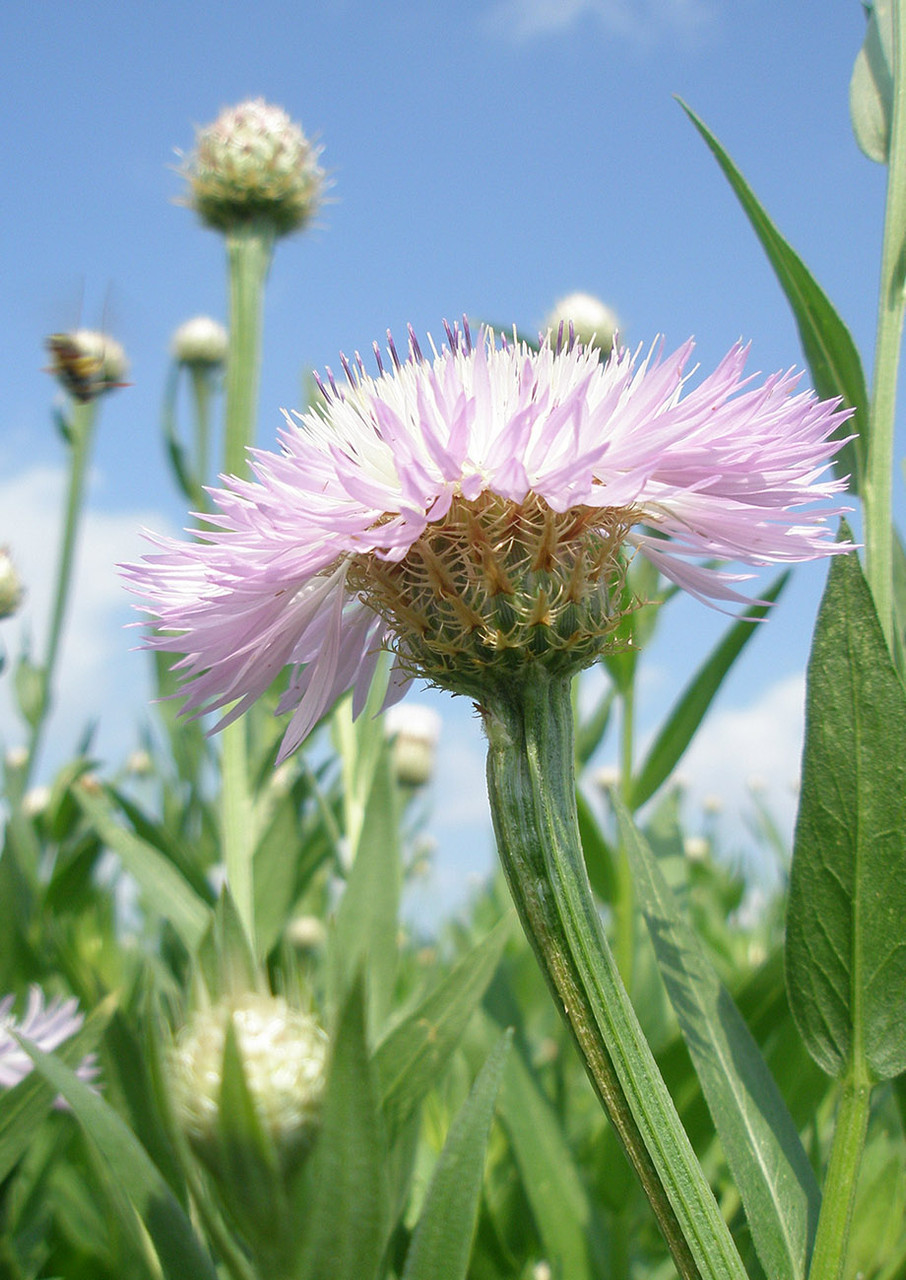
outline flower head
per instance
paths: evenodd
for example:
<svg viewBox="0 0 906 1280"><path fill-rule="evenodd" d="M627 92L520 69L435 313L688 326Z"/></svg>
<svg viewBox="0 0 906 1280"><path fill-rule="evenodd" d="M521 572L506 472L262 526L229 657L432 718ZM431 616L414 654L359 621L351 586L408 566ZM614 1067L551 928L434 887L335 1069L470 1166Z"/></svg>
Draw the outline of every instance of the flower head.
<svg viewBox="0 0 906 1280"><path fill-rule="evenodd" d="M269 223L277 236L305 227L318 208L324 184L324 173L317 161L319 153L285 111L259 98L223 110L213 123L197 131L196 146L183 170L189 186L188 202L206 224L223 232L256 220Z"/></svg>
<svg viewBox="0 0 906 1280"><path fill-rule="evenodd" d="M184 655L177 665L187 680L188 708L200 713L234 703L223 723L242 713L289 663L294 669L279 709L293 712L281 753L293 751L342 691L354 688L354 711L361 709L381 646L397 654L387 702L397 700L414 674L479 700L488 687L540 662L562 673L577 671L599 657L621 618L626 557L641 553L666 577L704 601L747 601L734 587L741 575L694 563L703 557L759 565L810 559L840 550L826 522L836 509L798 510L836 495L843 484L827 474L846 412L798 388L795 375L777 374L759 385L741 377L746 351L738 345L695 388L686 388L691 342L665 358L659 349L642 361L618 347L606 363L582 345L543 343L539 351L447 328L448 345L424 358L413 335L405 362L390 343L391 366L370 378L359 361L342 388L329 375L323 408L287 420L280 453L253 452L254 481L232 478L212 494L217 511L193 543L156 539L162 551L125 570L158 623L149 645Z"/></svg>
<svg viewBox="0 0 906 1280"><path fill-rule="evenodd" d="M0 1000L0 1088L13 1088L32 1071L32 1060L21 1047L12 1033L15 1032L44 1052L52 1052L76 1033L84 1023L84 1016L79 1012L76 999L62 1000L58 996L45 1006L44 994L38 986L32 986L29 990L25 1014L19 1022L12 1013L16 997L9 995ZM94 1056L89 1055L76 1070L80 1078L90 1083L97 1074Z"/></svg>
<svg viewBox="0 0 906 1280"><path fill-rule="evenodd" d="M198 1011L181 1031L170 1056L170 1081L176 1113L189 1136L202 1145L212 1140L217 1130L227 1023L232 1021L248 1087L261 1119L279 1149L292 1150L309 1140L318 1117L326 1078L327 1036L312 1018L292 1008L279 996L251 994Z"/></svg>

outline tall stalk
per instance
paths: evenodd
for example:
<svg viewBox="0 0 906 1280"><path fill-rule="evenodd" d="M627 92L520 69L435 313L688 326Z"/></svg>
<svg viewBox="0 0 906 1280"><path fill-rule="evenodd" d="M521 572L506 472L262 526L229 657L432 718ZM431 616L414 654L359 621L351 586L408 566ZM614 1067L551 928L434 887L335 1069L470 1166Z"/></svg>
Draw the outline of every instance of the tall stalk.
<svg viewBox="0 0 906 1280"><path fill-rule="evenodd" d="M885 637L891 645L893 626L893 554L892 487L897 386L906 296L906 0L894 0L892 11L893 25L892 70L894 85L888 163L888 177L875 353L865 474L862 493L867 576Z"/></svg>
<svg viewBox="0 0 906 1280"><path fill-rule="evenodd" d="M52 611L38 688L38 702L33 715L32 729L22 783L26 787L33 774L51 707L55 673L71 589L79 526L84 503L85 480L96 424L98 403L95 399L73 402L69 423L70 459L68 490L59 552Z"/></svg>
<svg viewBox="0 0 906 1280"><path fill-rule="evenodd" d="M275 242L273 224L267 221L254 221L234 227L227 235L230 306L229 345L226 374L224 470L227 474L244 475L247 467L247 450L255 438L262 340L264 291ZM246 715L226 727L222 735L222 784L221 817L224 858L229 888L253 949L255 945L253 859L257 833L253 790L250 777L248 736L250 719Z"/></svg>

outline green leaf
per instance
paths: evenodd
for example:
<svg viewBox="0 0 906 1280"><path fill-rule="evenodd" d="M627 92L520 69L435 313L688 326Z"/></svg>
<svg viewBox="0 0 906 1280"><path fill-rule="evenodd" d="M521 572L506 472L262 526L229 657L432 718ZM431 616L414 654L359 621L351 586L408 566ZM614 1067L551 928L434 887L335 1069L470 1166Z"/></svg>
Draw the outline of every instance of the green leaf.
<svg viewBox="0 0 906 1280"><path fill-rule="evenodd" d="M632 866L639 903L643 910L663 980L675 1011L745 1209L753 1239L766 1274L773 1280L803 1280L820 1210L820 1192L795 1125L755 1041L725 988L720 983L693 930L686 922L652 852L618 796L613 797L624 845Z"/></svg>
<svg viewBox="0 0 906 1280"><path fill-rule="evenodd" d="M512 1036L507 1031L490 1053L468 1097L453 1122L433 1174L407 1256L402 1280L465 1280L478 1211L486 1151L495 1104Z"/></svg>
<svg viewBox="0 0 906 1280"><path fill-rule="evenodd" d="M191 953L199 942L211 918L211 911L172 863L152 845L136 836L117 822L114 809L106 793L78 788L75 793L78 804L100 837L119 858L145 891L149 905L173 926Z"/></svg>
<svg viewBox="0 0 906 1280"><path fill-rule="evenodd" d="M767 605L754 605L748 609L745 616L732 625L693 677L658 734L631 788L633 811L644 804L670 775L686 750L727 674L741 652L758 630L754 620L764 618L769 612ZM789 571L780 575L764 594L764 599L769 605L777 601L789 578Z"/></svg>
<svg viewBox="0 0 906 1280"><path fill-rule="evenodd" d="M391 1134L395 1135L438 1079L493 977L512 926L512 919L508 916L456 965L452 972L401 1021L388 1032L375 1051L374 1065Z"/></svg>
<svg viewBox="0 0 906 1280"><path fill-rule="evenodd" d="M498 1105L499 1115L509 1137L526 1196L529 1202L546 1258L556 1275L573 1280L590 1280L589 1237L591 1210L586 1192L557 1118L519 1055L514 1052L508 1059Z"/></svg>
<svg viewBox="0 0 906 1280"><path fill-rule="evenodd" d="M18 709L25 720L33 729L41 715L44 698L44 689L45 673L43 668L32 663L27 653L23 652L19 657L14 667L13 682Z"/></svg>
<svg viewBox="0 0 906 1280"><path fill-rule="evenodd" d="M43 1053L23 1038L19 1043L32 1059L37 1070L68 1103L80 1124L105 1160L118 1184L142 1219L154 1244L164 1275L169 1280L184 1280L188 1276L202 1280L216 1280L216 1273L210 1259L194 1234L190 1223L166 1182L141 1145L117 1114L99 1095L53 1055Z"/></svg>
<svg viewBox="0 0 906 1280"><path fill-rule="evenodd" d="M335 919L328 952L328 978L333 1007L340 1008L359 971L367 971L369 978L368 998L369 1028L373 1034L380 1029L392 1004L398 954L397 940L401 871L395 786L390 769L389 752L383 749L376 763L352 866Z"/></svg>
<svg viewBox="0 0 906 1280"><path fill-rule="evenodd" d="M849 96L851 121L857 144L866 156L877 163L887 164L889 156L891 120L893 111L894 79L892 67L893 55L893 19L890 0L874 0L867 10L867 26L865 40L856 59L851 79Z"/></svg>
<svg viewBox="0 0 906 1280"><path fill-rule="evenodd" d="M802 790L795 835L787 920L786 972L792 1012L811 1055L827 1073L841 1077L849 1066L880 1081L906 1071L906 809L906 694L892 663L856 553L835 556L818 616L808 669Z"/></svg>
<svg viewBox="0 0 906 1280"><path fill-rule="evenodd" d="M579 836L590 882L597 896L605 903L612 904L615 900L617 892L617 873L613 854L588 801L581 790L577 788L576 795Z"/></svg>
<svg viewBox="0 0 906 1280"><path fill-rule="evenodd" d="M838 474L853 476L851 486L857 493L860 489L866 451L869 400L860 356L849 332L828 298L797 254L779 232L718 140L688 106L680 100L682 106L716 158L758 237L792 309L816 391L823 399L841 396L846 404L855 410L854 416L837 431L841 439L855 431L858 436L838 453L835 464Z"/></svg>
<svg viewBox="0 0 906 1280"><path fill-rule="evenodd" d="M894 627L894 656L897 667L901 675L906 675L906 550L899 532L894 527L892 542L892 560Z"/></svg>
<svg viewBox="0 0 906 1280"><path fill-rule="evenodd" d="M301 1275L306 1280L373 1280L377 1275L388 1232L387 1213L388 1198L386 1149L375 1073L370 1062L366 1043L364 999L361 983L357 981L344 1007L336 1032L323 1113L322 1129L312 1160L313 1199L308 1206L310 1236Z"/></svg>
<svg viewBox="0 0 906 1280"><path fill-rule="evenodd" d="M576 735L576 756L578 769L584 767L602 741L608 726L615 696L615 689L613 685L608 685L588 717L578 721Z"/></svg>

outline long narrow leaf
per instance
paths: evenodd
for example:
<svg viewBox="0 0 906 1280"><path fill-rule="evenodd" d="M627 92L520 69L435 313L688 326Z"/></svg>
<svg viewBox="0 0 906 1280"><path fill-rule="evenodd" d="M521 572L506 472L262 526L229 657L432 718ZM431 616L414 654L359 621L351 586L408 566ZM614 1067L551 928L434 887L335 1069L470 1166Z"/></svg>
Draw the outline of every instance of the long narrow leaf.
<svg viewBox="0 0 906 1280"><path fill-rule="evenodd" d="M366 969L369 975L368 999L369 1031L374 1036L381 1028L391 1005L397 962L397 922L401 884L401 871L395 785L390 770L389 753L384 745L375 765L353 863L337 913L328 951L328 979L332 1005L337 1009L342 1006L358 973Z"/></svg>
<svg viewBox="0 0 906 1280"><path fill-rule="evenodd" d="M360 982L353 986L337 1027L324 1107L322 1129L314 1155L313 1202L305 1207L310 1211L309 1240L300 1276L307 1280L375 1280L386 1240L388 1201L386 1154L377 1087L366 1043L363 990Z"/></svg>
<svg viewBox="0 0 906 1280"><path fill-rule="evenodd" d="M511 928L511 919L507 917L497 925L405 1019L392 1028L378 1046L374 1055L374 1064L391 1133L397 1132L438 1078L492 979Z"/></svg>
<svg viewBox="0 0 906 1280"><path fill-rule="evenodd" d="M824 398L842 397L845 403L855 410L854 418L844 425L843 434L857 433L857 437L840 452L837 465L842 474L852 474L854 490L859 488L865 456L868 425L868 395L859 353L848 330L825 293L768 216L740 172L715 136L689 107L680 100L682 106L716 158L758 237L792 309L816 391Z"/></svg>
<svg viewBox="0 0 906 1280"><path fill-rule="evenodd" d="M184 1280L188 1276L202 1280L216 1280L216 1273L210 1259L195 1235L188 1219L166 1182L141 1145L110 1105L57 1058L41 1051L24 1039L19 1042L32 1059L37 1070L67 1102L86 1133L104 1158L118 1184L141 1217L154 1244L164 1275L170 1280Z"/></svg>
<svg viewBox="0 0 906 1280"><path fill-rule="evenodd" d="M510 1139L522 1182L547 1259L556 1274L574 1280L589 1280L592 1274L589 1253L591 1210L587 1195L559 1121L519 1055L513 1052L508 1059L499 1101L500 1118Z"/></svg>
<svg viewBox="0 0 906 1280"><path fill-rule="evenodd" d="M465 1280L477 1217L486 1151L495 1104L512 1035L507 1031L492 1050L467 1099L454 1120L430 1182L423 1207L407 1257L403 1280Z"/></svg>
<svg viewBox="0 0 906 1280"><path fill-rule="evenodd" d="M632 807L636 809L646 802L670 775L690 743L729 670L747 644L758 630L754 620L764 618L770 610L765 604L749 607L745 618L734 623L692 678L654 741L631 789ZM788 571L780 575L762 597L768 606L777 601L789 578Z"/></svg>
<svg viewBox="0 0 906 1280"><path fill-rule="evenodd" d="M150 905L176 929L188 949L192 952L200 940L211 918L211 911L174 865L152 845L138 837L119 824L109 799L101 792L92 792L78 787L74 793L83 812L101 838L116 854L145 891Z"/></svg>
<svg viewBox="0 0 906 1280"><path fill-rule="evenodd" d="M692 929L684 919L651 850L617 795L614 799L622 838L632 865L635 885L663 978L744 1205L755 1245L766 1274L773 1280L804 1280L820 1207L820 1193L798 1132L756 1043L731 998L718 979Z"/></svg>

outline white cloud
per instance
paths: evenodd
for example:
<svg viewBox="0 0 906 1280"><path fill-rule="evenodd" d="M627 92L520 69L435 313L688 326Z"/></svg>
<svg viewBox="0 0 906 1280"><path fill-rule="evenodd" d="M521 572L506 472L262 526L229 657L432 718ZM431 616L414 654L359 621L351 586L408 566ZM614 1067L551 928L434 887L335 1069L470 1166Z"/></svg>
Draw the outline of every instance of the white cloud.
<svg viewBox="0 0 906 1280"><path fill-rule="evenodd" d="M742 851L753 844L743 818L754 811L752 791L756 791L775 819L779 830L791 840L797 805L797 789L803 740L805 682L802 673L779 680L748 706L718 710L708 717L678 768L687 785L689 815L714 798L721 806L720 829L728 846Z"/></svg>
<svg viewBox="0 0 906 1280"><path fill-rule="evenodd" d="M518 41L567 31L584 19L595 21L606 34L645 43L663 36L696 35L715 18L714 0L497 0L487 13L487 26L496 33Z"/></svg>
<svg viewBox="0 0 906 1280"><path fill-rule="evenodd" d="M69 757L84 726L97 717L102 725L95 744L112 764L134 743L135 729L150 695L147 654L132 651L138 642L137 634L124 629L135 617L115 564L140 556L146 548L138 530L144 525L159 529L167 523L159 513L149 511L103 512L88 508L82 518L68 613L59 657L52 717L45 738L45 766L56 767ZM66 476L63 470L39 465L0 483L0 544L8 544L28 594L20 614L0 624L0 640L9 662L0 679L0 741L6 747L25 742L25 729L12 700L12 669L24 636L30 636L33 661L43 660L57 566Z"/></svg>

